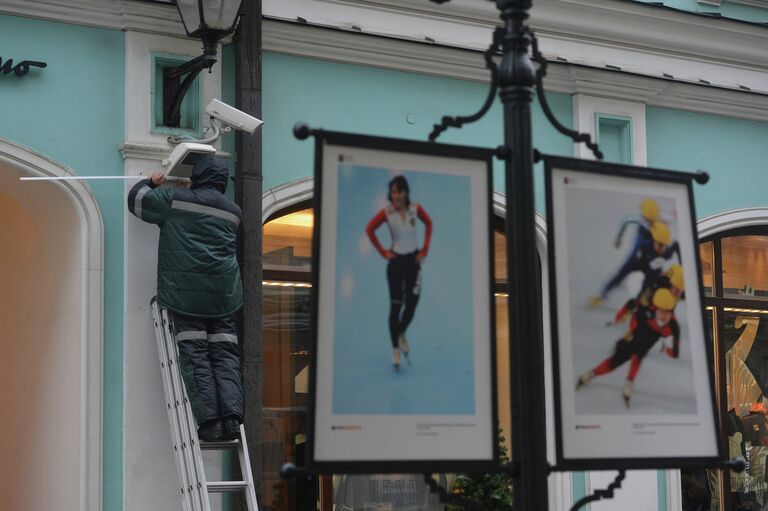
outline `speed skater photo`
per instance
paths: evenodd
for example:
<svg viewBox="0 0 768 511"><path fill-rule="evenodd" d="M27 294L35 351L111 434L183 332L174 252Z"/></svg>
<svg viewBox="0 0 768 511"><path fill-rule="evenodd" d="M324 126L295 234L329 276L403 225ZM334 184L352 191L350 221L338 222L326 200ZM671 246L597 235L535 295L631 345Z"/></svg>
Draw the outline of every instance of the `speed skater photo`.
<svg viewBox="0 0 768 511"><path fill-rule="evenodd" d="M579 271L570 273L571 326L576 414L666 413L683 414L696 410L685 298L685 284L674 201L666 197L626 193L605 194L595 190L571 187L566 197L568 232L583 234L568 247L570 259L578 262ZM583 207L589 203L601 206Z"/></svg>
<svg viewBox="0 0 768 511"><path fill-rule="evenodd" d="M663 337L672 337L672 347L663 347L662 352L670 357L675 359L679 357L680 329L674 314L674 310L677 300L671 291L666 288L659 288L653 294L650 305L641 305L633 315L628 331L616 342L613 354L588 371L581 374L576 383L577 391L595 378L610 373L628 361L632 361L622 390L622 394L626 407L630 409L630 401L634 393L634 381L640 369L643 360L650 349Z"/></svg>
<svg viewBox="0 0 768 511"><path fill-rule="evenodd" d="M708 350L692 185L686 173L550 156L544 158L547 197L549 293L555 393L555 419L558 463L570 470L602 470L608 467L644 468L652 462L672 466L719 454L718 426Z"/></svg>

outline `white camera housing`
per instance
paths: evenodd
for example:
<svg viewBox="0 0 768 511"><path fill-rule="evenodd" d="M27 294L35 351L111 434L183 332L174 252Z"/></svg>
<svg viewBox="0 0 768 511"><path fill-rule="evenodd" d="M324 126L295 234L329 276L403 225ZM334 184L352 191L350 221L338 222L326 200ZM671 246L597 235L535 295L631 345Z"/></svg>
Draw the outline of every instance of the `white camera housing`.
<svg viewBox="0 0 768 511"><path fill-rule="evenodd" d="M208 154L212 155L216 153L216 149L211 145L202 143L182 142L177 145L171 153L168 158L162 161L162 166L167 168L166 173L169 176L184 178L189 178L191 174L198 157Z"/></svg>
<svg viewBox="0 0 768 511"><path fill-rule="evenodd" d="M214 98L204 109L205 114L218 120L225 125L251 134L264 122L259 119L245 113Z"/></svg>

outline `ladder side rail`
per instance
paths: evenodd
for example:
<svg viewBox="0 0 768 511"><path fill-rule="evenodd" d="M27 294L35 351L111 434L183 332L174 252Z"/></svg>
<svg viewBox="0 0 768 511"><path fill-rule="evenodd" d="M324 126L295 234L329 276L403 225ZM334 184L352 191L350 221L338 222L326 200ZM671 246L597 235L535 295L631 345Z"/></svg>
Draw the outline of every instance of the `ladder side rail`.
<svg viewBox="0 0 768 511"><path fill-rule="evenodd" d="M202 511L210 511L210 506L205 469L196 428L196 421L193 414L190 401L183 381L181 377L180 365L178 363L178 348L174 339L171 334L167 339L166 345L169 355L171 354L176 362L171 371L173 387L179 399L179 414L182 419L182 423L186 423L186 428L182 428L182 434L190 448L187 453L191 459L189 464L194 471L194 488L200 499ZM162 313L164 317L168 319L168 312L163 309ZM168 332L170 332L170 320L167 321Z"/></svg>
<svg viewBox="0 0 768 511"><path fill-rule="evenodd" d="M171 321L168 312L163 308L160 313L163 320L165 342L164 347L164 354L168 362L168 373L174 398L174 412L178 423L185 469L189 475L190 491L195 511L209 511L207 492L201 490L205 484L205 478L200 479L200 469L195 459L195 445L196 435L194 419L187 412L189 408L188 399L180 375L180 368L178 362L178 352L175 339L172 332Z"/></svg>
<svg viewBox="0 0 768 511"><path fill-rule="evenodd" d="M180 429L175 408L175 398L171 387L168 361L165 346L164 331L156 302L152 301L152 313L155 330L156 343L160 360L161 373L172 442L178 475L181 486L182 507L184 511L193 511L196 507L192 504L193 496L190 490L191 486L183 455L180 437Z"/></svg>
<svg viewBox="0 0 768 511"><path fill-rule="evenodd" d="M253 476L250 461L244 426L242 423L239 427L240 441L237 449L241 471L241 477L247 482L247 486L244 490L245 494L248 511L258 511L258 504L256 496Z"/></svg>

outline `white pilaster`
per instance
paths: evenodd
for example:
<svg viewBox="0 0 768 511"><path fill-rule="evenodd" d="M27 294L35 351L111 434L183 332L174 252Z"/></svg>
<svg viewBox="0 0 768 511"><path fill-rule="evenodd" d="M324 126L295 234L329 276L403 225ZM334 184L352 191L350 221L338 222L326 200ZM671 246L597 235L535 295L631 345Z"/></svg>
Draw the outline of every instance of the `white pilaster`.
<svg viewBox="0 0 768 511"><path fill-rule="evenodd" d="M178 476L174 461L149 304L156 291L156 279L158 227L141 221L125 211L125 246L124 289L125 297L124 358L124 425L123 483L124 511L167 510L181 510ZM152 52L171 54L194 58L202 52L199 41L129 31L126 35L126 139L121 149L125 162L124 175L146 175L160 167L160 161L168 155L172 148L166 141L167 135L152 133ZM221 95L221 63L208 72L200 73L202 108L211 99ZM135 182L126 183L126 193Z"/></svg>

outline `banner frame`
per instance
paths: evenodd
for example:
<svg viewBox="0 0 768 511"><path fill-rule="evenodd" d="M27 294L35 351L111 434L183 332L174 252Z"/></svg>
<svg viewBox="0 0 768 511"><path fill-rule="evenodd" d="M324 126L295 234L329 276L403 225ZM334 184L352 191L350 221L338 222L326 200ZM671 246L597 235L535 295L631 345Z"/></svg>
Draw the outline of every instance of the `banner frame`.
<svg viewBox="0 0 768 511"><path fill-rule="evenodd" d="M312 251L311 334L306 471L316 474L424 473L451 472L499 472L503 470L499 463L498 440L498 430L496 328L494 285L494 254L493 221L494 217L492 197L493 181L493 160L496 150L478 147L443 144L313 129L310 134L315 137L313 212L314 217ZM317 360L318 348L319 279L323 196L323 154L326 145L333 145L421 155L457 158L484 162L485 199L487 203L487 212L484 216L488 242L488 286L490 370L491 429L491 457L485 460L437 459L411 460L397 460L319 461L315 458L318 370Z"/></svg>

